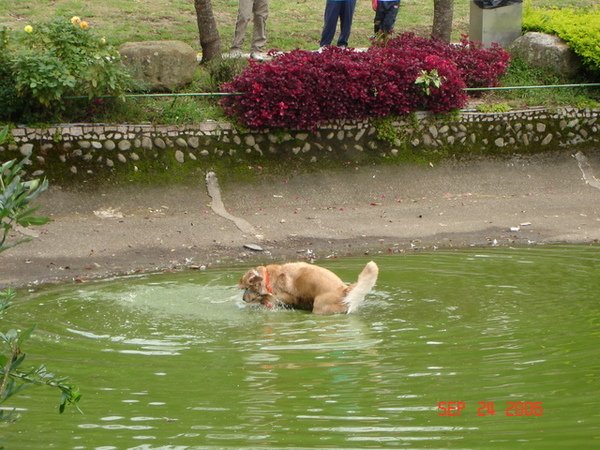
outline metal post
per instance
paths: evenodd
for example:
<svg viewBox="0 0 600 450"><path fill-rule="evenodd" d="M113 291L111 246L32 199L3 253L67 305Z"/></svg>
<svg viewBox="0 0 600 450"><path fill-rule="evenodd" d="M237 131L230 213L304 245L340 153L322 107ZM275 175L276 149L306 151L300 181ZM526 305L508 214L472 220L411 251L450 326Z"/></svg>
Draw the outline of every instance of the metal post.
<svg viewBox="0 0 600 450"><path fill-rule="evenodd" d="M470 40L483 43L484 47L490 47L492 43L496 43L505 48L521 35L522 25L522 0L471 0L470 7Z"/></svg>

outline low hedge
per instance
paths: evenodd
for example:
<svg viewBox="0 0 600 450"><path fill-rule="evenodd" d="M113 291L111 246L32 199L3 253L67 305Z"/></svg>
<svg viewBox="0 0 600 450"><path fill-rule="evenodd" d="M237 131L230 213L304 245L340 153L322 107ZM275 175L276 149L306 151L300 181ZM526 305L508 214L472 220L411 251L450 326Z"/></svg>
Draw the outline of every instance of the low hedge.
<svg viewBox="0 0 600 450"><path fill-rule="evenodd" d="M417 110L428 110L436 113L449 111L463 107L468 99L463 87L492 86L498 84L498 79L506 70L509 59L508 53L498 47L487 49L465 39L455 46L435 40L420 38L409 32L380 45L375 44L365 52L329 47L320 52L298 50L275 56L272 60L262 63L251 61L246 70L232 81L223 85L223 92L242 92L244 95L227 97L220 101L226 113L250 128L278 127L296 129L313 129L321 122L339 119L361 120L373 117L404 115Z"/></svg>
<svg viewBox="0 0 600 450"><path fill-rule="evenodd" d="M585 11L568 8L564 9L544 9L526 8L523 20L523 30L528 31L536 31L556 35L565 41L576 54L580 56L585 66L592 71L600 73L600 8L595 8Z"/></svg>

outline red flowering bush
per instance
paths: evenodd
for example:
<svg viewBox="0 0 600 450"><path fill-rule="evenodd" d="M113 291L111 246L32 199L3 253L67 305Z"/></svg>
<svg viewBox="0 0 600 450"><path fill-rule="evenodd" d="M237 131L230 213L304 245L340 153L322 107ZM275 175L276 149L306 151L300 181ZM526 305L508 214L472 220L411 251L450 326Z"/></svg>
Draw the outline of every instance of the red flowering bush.
<svg viewBox="0 0 600 450"><path fill-rule="evenodd" d="M418 110L429 110L436 113L449 111L462 107L466 102L467 96L463 89L465 85L460 76L459 72L452 62L433 55L425 55L410 49L373 47L368 51L371 76L372 90L376 93L371 100L369 111L371 116L403 115ZM420 77L424 82L419 83Z"/></svg>
<svg viewBox="0 0 600 450"><path fill-rule="evenodd" d="M299 128L311 126L313 119L306 116L306 111L310 110L315 117L322 118L317 97L309 94L318 90L320 82L320 69L312 53L295 51L281 56L269 62L259 63L251 60L247 69L232 82L223 84L222 90L226 92L244 92L243 96L227 97L221 102L228 114L238 118L246 125L253 128L258 128L266 126L277 127L284 127L293 122Z"/></svg>
<svg viewBox="0 0 600 450"><path fill-rule="evenodd" d="M467 36L463 35L459 43L455 44L449 44L439 40L423 38L410 33L405 33L387 42L386 47L406 49L421 55L426 54L433 55L453 61L467 87L484 87L497 86L499 78L505 73L511 56L497 44L493 44L491 48L484 48L481 43L468 40Z"/></svg>
<svg viewBox="0 0 600 450"><path fill-rule="evenodd" d="M454 54L452 59L460 70L467 87L487 87L498 86L500 77L506 72L510 61L510 54L497 44L493 43L491 48L483 48L482 43L470 41L463 35L459 45L454 46Z"/></svg>
<svg viewBox="0 0 600 450"><path fill-rule="evenodd" d="M232 82L224 84L222 89L226 92L243 92L245 95L228 97L222 100L222 105L228 114L238 118L245 125L253 128L268 127L313 128L318 122L340 118L356 119L368 116L366 104L370 94L368 89L369 67L365 54L336 48L332 48L322 53L297 50L279 56L270 61L261 63L250 61L248 68Z"/></svg>
<svg viewBox="0 0 600 450"><path fill-rule="evenodd" d="M509 57L497 49L487 50L465 42L455 46L417 37L411 34L405 34L388 42L387 46L373 46L366 53L330 47L321 52L297 50L276 57L271 61L259 63L251 60L247 69L231 82L223 85L223 92L240 92L244 95L226 97L221 103L227 113L251 128L278 127L297 129L315 128L320 122L338 119L364 119L375 116L402 115L418 110L445 112L462 107L466 103L465 84L471 86L492 85L497 83L497 78L505 69Z"/></svg>

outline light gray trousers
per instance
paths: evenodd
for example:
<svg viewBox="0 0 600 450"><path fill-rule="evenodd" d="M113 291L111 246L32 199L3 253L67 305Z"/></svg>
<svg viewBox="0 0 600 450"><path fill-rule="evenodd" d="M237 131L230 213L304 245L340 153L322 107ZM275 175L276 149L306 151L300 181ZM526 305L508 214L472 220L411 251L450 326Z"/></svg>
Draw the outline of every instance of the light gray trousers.
<svg viewBox="0 0 600 450"><path fill-rule="evenodd" d="M261 52L267 40L266 33L266 22L268 14L268 0L239 0L239 4L238 13L233 41L232 43L231 50L241 50L245 37L246 28L251 19L253 22L253 31L251 49L252 52Z"/></svg>

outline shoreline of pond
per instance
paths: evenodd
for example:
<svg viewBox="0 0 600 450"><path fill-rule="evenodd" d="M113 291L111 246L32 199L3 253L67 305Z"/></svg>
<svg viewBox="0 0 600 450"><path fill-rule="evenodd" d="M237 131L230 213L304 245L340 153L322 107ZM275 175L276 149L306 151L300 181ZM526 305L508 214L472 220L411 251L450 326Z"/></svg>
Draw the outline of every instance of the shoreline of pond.
<svg viewBox="0 0 600 450"><path fill-rule="evenodd" d="M86 190L54 185L40 197L41 213L51 217L50 224L26 230L34 240L3 252L0 261L3 268L0 287L21 287L60 282L83 282L115 276L178 270L203 270L218 266L239 267L240 274L246 266L294 260L306 260L322 264L332 258L352 257L375 258L379 255L471 247L485 248L566 243L597 244L600 240L600 161L600 147L575 154L558 152L508 158L442 162L430 165L373 165L298 174L281 174L259 177L253 182L229 180L221 184L223 206L227 213L250 224L252 229L240 230L234 221L215 212L203 178L194 184L154 186L136 184L101 186Z"/></svg>

